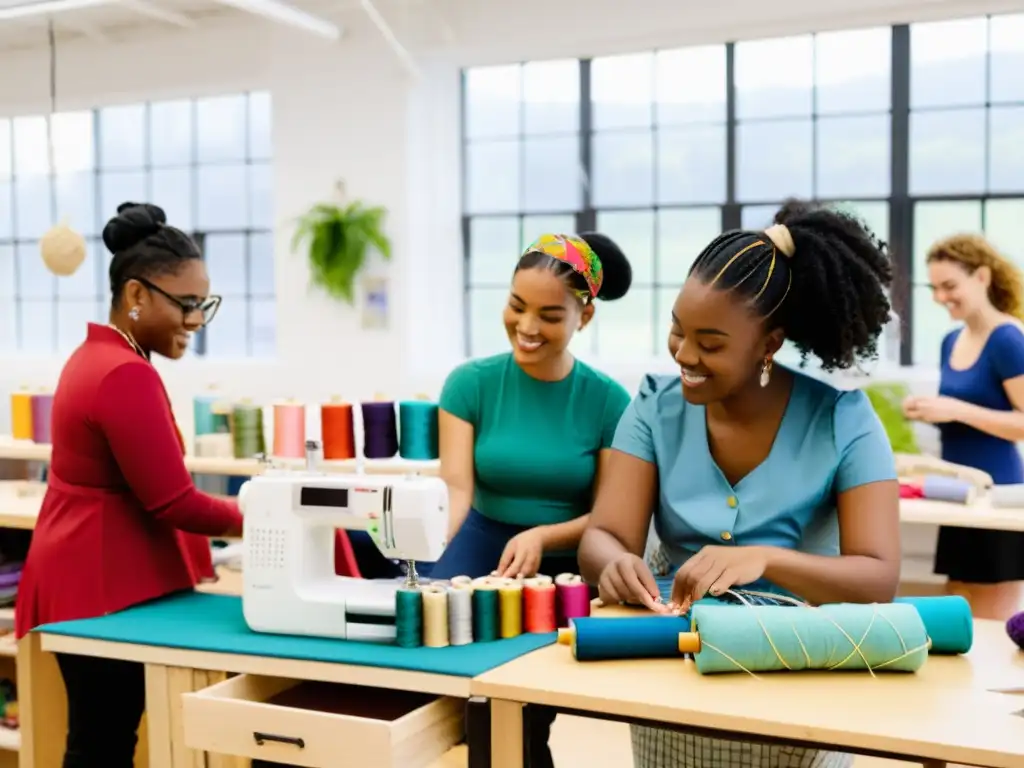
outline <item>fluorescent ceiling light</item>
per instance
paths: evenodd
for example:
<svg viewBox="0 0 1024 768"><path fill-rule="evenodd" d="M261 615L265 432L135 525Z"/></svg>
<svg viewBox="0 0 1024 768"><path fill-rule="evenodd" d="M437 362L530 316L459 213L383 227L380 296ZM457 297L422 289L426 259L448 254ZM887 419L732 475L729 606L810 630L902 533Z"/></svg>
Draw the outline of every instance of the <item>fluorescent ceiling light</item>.
<svg viewBox="0 0 1024 768"><path fill-rule="evenodd" d="M287 3L276 0L214 0L220 4L230 6L280 23L300 29L331 40L337 40L342 36L340 27L303 11Z"/></svg>

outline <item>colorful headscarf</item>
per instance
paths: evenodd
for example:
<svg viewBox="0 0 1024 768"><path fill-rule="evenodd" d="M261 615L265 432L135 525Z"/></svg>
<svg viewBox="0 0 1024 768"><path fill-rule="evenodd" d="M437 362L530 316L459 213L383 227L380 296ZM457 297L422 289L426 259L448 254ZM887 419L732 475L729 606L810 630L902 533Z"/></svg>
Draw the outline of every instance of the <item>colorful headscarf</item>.
<svg viewBox="0 0 1024 768"><path fill-rule="evenodd" d="M553 234L543 234L526 249L525 253L536 252L542 253L567 264L587 282L588 291L578 291L580 299L589 300L597 297L603 281L603 267L600 259L588 243L577 235Z"/></svg>

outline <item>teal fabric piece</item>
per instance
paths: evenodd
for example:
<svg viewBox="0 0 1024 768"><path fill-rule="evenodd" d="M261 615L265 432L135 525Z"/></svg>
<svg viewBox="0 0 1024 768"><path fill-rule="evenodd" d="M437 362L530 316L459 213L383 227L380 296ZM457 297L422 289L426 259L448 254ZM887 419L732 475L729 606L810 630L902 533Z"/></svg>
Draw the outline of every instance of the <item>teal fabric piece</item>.
<svg viewBox="0 0 1024 768"><path fill-rule="evenodd" d="M34 631L66 636L161 647L397 669L463 677L474 677L537 649L555 643L556 633L522 635L516 638L442 648L403 648L390 644L256 633L249 629L243 617L241 597L186 592L100 617L62 622L40 626Z"/></svg>

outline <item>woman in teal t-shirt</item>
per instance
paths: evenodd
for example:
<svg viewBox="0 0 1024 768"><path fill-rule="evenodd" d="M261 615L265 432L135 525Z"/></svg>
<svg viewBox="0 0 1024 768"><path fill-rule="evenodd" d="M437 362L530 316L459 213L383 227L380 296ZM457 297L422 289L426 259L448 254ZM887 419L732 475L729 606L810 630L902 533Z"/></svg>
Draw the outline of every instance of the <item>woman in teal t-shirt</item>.
<svg viewBox="0 0 1024 768"><path fill-rule="evenodd" d="M668 347L681 375L647 378L621 420L579 555L584 577L598 585L603 602L636 602L657 612L686 611L694 600L743 588L794 594L811 603L892 601L900 574L899 490L892 451L882 426L863 391L844 391L772 362L786 338L803 354L817 357L825 370L844 369L871 355L890 310L885 291L893 276L887 250L857 221L842 214L792 203L776 214L776 224L764 232L729 232L715 239L697 258L672 310ZM822 768L849 765L849 755L633 727L633 749L636 768L700 765L753 768L782 765ZM642 560L652 514L661 544L649 565ZM653 574L672 578L672 593L663 602Z"/></svg>
<svg viewBox="0 0 1024 768"><path fill-rule="evenodd" d="M608 237L594 233L579 236L544 235L528 248L516 266L503 320L513 351L465 363L451 372L441 392L439 424L441 471L450 491L449 546L430 572L432 577L501 575L514 576L577 571L576 550L594 496L595 485L610 448L620 416L629 403L628 391L609 377L576 359L567 349L574 333L586 327L594 317L595 299L612 300L626 295L633 277L627 258Z"/></svg>

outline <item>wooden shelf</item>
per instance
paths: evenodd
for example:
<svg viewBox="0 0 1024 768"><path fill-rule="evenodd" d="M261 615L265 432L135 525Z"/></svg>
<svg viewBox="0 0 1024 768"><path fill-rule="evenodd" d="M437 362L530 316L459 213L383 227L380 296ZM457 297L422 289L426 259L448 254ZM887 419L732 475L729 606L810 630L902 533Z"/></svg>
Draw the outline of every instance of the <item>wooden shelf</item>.
<svg viewBox="0 0 1024 768"><path fill-rule="evenodd" d="M184 460L190 473L229 476L251 476L260 474L268 467L254 459L238 459L187 455ZM370 474L403 474L407 473L434 474L439 473L439 461L414 461L396 457L389 459L369 459L363 461L363 470ZM17 441L8 436L2 436L0 440L0 460L50 461L51 446L24 441ZM319 467L324 471L355 473L359 467L359 460L323 461ZM269 466L300 470L306 462L300 459L273 459Z"/></svg>

